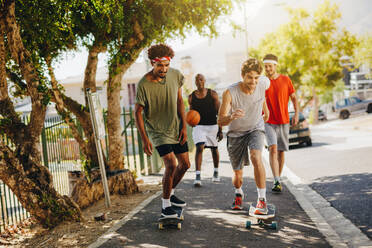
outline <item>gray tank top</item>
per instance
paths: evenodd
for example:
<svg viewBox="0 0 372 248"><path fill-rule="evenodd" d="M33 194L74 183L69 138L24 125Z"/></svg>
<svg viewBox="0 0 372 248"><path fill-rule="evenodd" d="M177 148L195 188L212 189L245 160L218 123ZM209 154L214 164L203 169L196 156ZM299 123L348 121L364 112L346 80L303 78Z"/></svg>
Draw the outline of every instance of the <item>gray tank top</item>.
<svg viewBox="0 0 372 248"><path fill-rule="evenodd" d="M265 76L261 76L257 84L255 91L251 94L246 94L242 92L239 86L239 83L235 83L228 88L232 98L231 109L230 114L237 109L241 109L245 111L245 116L232 121L229 126L229 130L227 134L230 137L239 137L244 135L249 132L256 130L260 130L264 131L264 122L262 114L263 104L265 100L265 91L269 88L270 84L270 80Z"/></svg>

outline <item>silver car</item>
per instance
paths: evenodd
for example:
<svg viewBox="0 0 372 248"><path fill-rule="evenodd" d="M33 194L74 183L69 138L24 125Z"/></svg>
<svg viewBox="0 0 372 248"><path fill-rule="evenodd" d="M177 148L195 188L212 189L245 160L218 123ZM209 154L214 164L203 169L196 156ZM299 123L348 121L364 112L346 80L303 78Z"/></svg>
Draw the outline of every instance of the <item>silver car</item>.
<svg viewBox="0 0 372 248"><path fill-rule="evenodd" d="M345 98L336 102L335 106L335 110L338 114L340 119L345 119L349 118L350 115L354 113L358 113L363 112L372 113L372 100L362 100L359 98L354 96L352 97Z"/></svg>

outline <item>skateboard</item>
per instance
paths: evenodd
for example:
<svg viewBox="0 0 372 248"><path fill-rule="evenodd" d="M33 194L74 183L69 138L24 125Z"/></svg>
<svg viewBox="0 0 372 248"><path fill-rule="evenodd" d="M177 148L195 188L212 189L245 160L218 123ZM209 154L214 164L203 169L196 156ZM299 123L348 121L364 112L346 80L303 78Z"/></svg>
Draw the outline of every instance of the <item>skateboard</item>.
<svg viewBox="0 0 372 248"><path fill-rule="evenodd" d="M158 228L161 230L165 229L167 227L175 227L179 230L181 229L182 225L183 224L181 224L184 219L183 210L183 208L181 207L172 206L172 207L175 211L177 213L177 217L175 218L168 218L160 217L158 220Z"/></svg>
<svg viewBox="0 0 372 248"><path fill-rule="evenodd" d="M278 225L277 221L269 221L275 217L276 208L275 205L271 204L269 204L267 205L268 209L268 213L265 215L260 215L254 214L255 210L255 206L254 203L251 203L249 209L249 216L251 216L257 219L257 223L253 223L249 220L246 221L246 228L249 229L250 229L252 225L258 225L259 227L266 228L270 228L275 230L278 229Z"/></svg>

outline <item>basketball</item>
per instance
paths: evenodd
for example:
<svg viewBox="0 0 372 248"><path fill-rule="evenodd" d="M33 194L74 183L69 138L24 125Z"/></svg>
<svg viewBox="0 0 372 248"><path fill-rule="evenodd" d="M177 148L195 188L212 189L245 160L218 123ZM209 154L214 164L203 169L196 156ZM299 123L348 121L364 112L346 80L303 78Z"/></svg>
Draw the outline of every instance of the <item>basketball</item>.
<svg viewBox="0 0 372 248"><path fill-rule="evenodd" d="M200 115L197 111L193 110L189 110L186 115L186 121L189 125L193 127L197 125L200 121Z"/></svg>

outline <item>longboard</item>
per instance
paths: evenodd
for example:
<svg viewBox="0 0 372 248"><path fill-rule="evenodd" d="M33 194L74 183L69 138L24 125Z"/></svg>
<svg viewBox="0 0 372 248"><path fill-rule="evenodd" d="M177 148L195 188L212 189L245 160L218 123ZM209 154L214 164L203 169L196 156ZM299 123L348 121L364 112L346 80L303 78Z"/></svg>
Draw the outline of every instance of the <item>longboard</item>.
<svg viewBox="0 0 372 248"><path fill-rule="evenodd" d="M181 222L184 220L183 209L182 207L172 206L172 207L175 211L177 213L177 217L175 218L168 218L160 217L158 220L158 228L161 230L165 229L167 227L175 227L179 230L180 230L182 226Z"/></svg>
<svg viewBox="0 0 372 248"><path fill-rule="evenodd" d="M277 221L269 221L275 217L276 208L274 204L267 204L268 212L266 215L259 215L254 213L256 208L254 203L251 203L249 209L249 216L250 216L254 217L257 221L257 223L253 223L249 220L246 221L246 228L249 229L250 229L252 225L257 225L264 228L270 228L275 230L278 229L278 225Z"/></svg>

